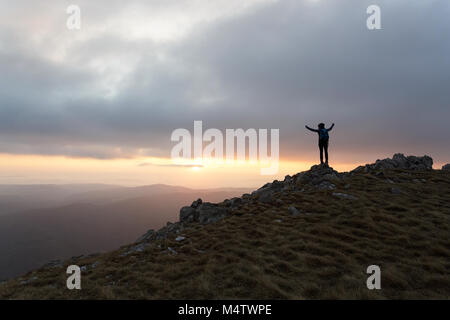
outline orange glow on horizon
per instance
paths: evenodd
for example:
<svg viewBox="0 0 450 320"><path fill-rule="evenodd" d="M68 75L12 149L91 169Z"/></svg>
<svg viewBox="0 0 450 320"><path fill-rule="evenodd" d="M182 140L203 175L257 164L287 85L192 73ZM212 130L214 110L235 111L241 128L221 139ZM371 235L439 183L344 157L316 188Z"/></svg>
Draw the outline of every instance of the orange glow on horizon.
<svg viewBox="0 0 450 320"><path fill-rule="evenodd" d="M181 165L174 164L171 159L163 158L102 159L86 158L76 158L60 156L22 155L0 154L0 184L60 184L83 183L98 183L131 186L146 185L159 183L163 184L176 185L194 188L243 187L255 188L275 179L283 180L286 175L290 175L307 170L316 163L309 161L291 161L281 160L279 164L279 172L275 175L260 175L260 163L238 162L220 162L208 160L201 162L195 161ZM358 165L341 163L332 165L337 171L349 171Z"/></svg>

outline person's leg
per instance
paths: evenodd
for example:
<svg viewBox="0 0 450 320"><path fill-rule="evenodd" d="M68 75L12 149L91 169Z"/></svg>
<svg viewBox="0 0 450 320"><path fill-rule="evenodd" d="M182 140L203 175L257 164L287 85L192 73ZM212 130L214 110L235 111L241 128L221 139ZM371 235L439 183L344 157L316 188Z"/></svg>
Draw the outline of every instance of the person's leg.
<svg viewBox="0 0 450 320"><path fill-rule="evenodd" d="M323 144L321 140L319 140L320 157L320 163L323 164Z"/></svg>
<svg viewBox="0 0 450 320"><path fill-rule="evenodd" d="M325 162L328 166L328 141L327 139L324 143L323 147L325 152Z"/></svg>

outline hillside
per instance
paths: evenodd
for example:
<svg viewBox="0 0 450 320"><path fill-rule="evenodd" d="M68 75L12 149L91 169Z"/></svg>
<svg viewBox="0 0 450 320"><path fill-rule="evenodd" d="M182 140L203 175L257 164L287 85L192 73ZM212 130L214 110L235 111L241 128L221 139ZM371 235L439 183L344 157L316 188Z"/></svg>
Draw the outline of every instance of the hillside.
<svg viewBox="0 0 450 320"><path fill-rule="evenodd" d="M56 262L0 285L0 298L7 299L193 299L384 299L450 299L450 170L431 170L432 159L428 157L407 157L397 154L391 159L382 160L346 173L339 173L328 167L314 166L310 170L269 183L252 193L215 204L197 201L181 209L179 222L171 224L156 232L150 230L136 242L106 254L78 257L62 262ZM82 290L69 291L66 287L66 266L76 264L82 267ZM369 291L366 286L366 268L373 264L381 266L381 290Z"/></svg>
<svg viewBox="0 0 450 320"><path fill-rule="evenodd" d="M59 259L65 259L78 255L96 252L103 252L117 249L122 245L133 241L150 227L159 228L165 225L167 221L176 221L178 208L195 197L201 197L210 201L219 201L226 197L240 195L242 191L201 190L155 185L146 187L132 188L119 188L125 192L120 196L117 188L98 191L86 192L80 195L76 194L68 200L66 205L49 208L44 208L0 215L0 280L20 275L41 266L50 260Z"/></svg>

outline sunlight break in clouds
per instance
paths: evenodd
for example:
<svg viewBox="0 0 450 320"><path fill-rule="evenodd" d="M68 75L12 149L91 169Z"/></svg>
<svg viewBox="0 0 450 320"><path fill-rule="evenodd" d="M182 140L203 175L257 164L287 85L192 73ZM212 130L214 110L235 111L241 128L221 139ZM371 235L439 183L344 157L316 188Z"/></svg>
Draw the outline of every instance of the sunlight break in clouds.
<svg viewBox="0 0 450 320"><path fill-rule="evenodd" d="M6 159L14 156L40 156L59 164L55 157L63 157L87 164L87 159L99 161L107 168L118 160L143 162L147 159L168 159L171 150L170 134L174 129L189 127L195 119L201 119L209 128L280 128L280 166L285 162L297 162L291 174L303 168L303 163L317 163L317 141L304 131L304 124L337 123L330 142L330 161L335 168L364 163L399 153L433 156L436 164L448 162L450 155L447 145L450 96L448 91L449 57L449 41L442 41L448 33L450 9L446 1L390 0L376 1L382 10L383 30L369 31L366 26L368 0L331 1L289 0L279 1L233 0L191 1L185 0L75 1L1 1L0 21L0 151ZM207 167L195 172L192 167L174 168L144 166L129 164L149 181L163 172L176 176L183 172L214 177ZM81 7L81 30L67 30L67 8L71 3ZM79 171L66 167L67 176L82 178ZM42 175L36 165L34 174L28 171L29 179ZM13 172L2 177L22 176L16 166ZM84 179L94 179L92 170ZM119 171L111 169L110 179ZM236 180L251 176L235 175ZM157 175L142 175L145 170Z"/></svg>

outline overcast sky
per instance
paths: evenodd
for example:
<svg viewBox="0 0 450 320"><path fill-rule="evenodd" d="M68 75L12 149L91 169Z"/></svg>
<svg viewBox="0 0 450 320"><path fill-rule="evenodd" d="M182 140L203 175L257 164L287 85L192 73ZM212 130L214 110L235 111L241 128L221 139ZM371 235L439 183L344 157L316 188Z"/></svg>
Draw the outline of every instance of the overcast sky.
<svg viewBox="0 0 450 320"><path fill-rule="evenodd" d="M450 163L450 2L446 0L204 0L130 0L12 1L0 0L0 153L78 156L104 159L141 156L169 157L171 148L170 135L175 128L193 129L193 120L203 120L204 128L280 128L280 154L284 158L316 157L316 136L304 129L304 125L316 126L318 122L337 123L330 139L336 159L342 161L373 159L398 152L421 155L429 154L437 161ZM369 31L366 26L366 8L372 4L380 5L382 30ZM81 7L81 30L68 30L66 8L73 3Z"/></svg>

